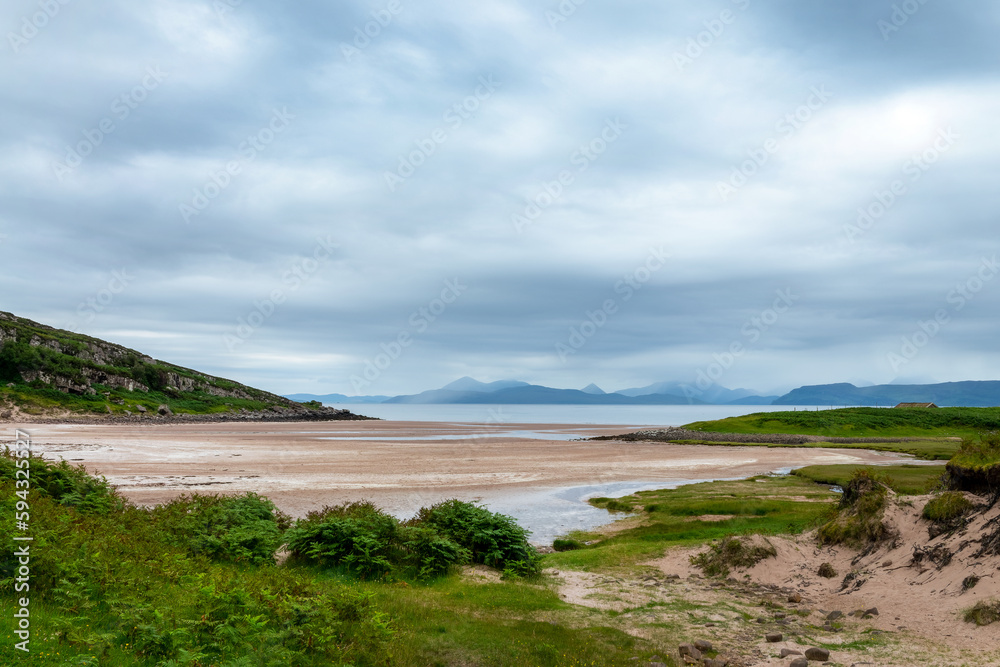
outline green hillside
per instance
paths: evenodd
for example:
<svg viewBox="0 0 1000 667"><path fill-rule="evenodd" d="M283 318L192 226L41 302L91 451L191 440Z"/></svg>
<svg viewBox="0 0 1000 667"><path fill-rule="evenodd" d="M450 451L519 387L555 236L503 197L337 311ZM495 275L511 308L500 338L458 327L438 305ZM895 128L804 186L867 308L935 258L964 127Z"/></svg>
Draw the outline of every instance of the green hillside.
<svg viewBox="0 0 1000 667"><path fill-rule="evenodd" d="M53 328L0 311L0 419L32 418L115 417L138 420L177 415L210 415L286 419L332 419L353 417L350 413L301 404L261 390L154 359L137 351L85 335Z"/></svg>

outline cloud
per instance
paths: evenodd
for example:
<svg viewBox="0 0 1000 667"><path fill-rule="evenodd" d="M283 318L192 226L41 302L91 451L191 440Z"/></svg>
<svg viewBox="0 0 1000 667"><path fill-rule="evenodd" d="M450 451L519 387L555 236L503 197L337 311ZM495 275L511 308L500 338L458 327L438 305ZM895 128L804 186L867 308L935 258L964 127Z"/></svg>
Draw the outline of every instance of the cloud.
<svg viewBox="0 0 1000 667"><path fill-rule="evenodd" d="M20 34L36 3L15 2L0 18L9 33L0 65L0 236L0 308L55 325L66 323L169 360L279 391L352 392L351 377L403 333L413 341L364 393L415 392L469 374L488 380L511 377L577 388L593 381L606 388L688 379L736 341L748 346L720 383L762 388L858 378L992 379L999 284L987 280L960 311L947 298L997 252L995 225L1000 82L995 74L997 13L989 3L895 3L916 10L893 17L893 3L754 2L582 4L570 13L555 2L308 2L266 7L232 0L129 3L104 0L65 6L29 39ZM892 369L886 357L941 307L951 320L904 368ZM575 354L561 361L555 347L611 299L618 308ZM671 256L627 301L616 286L639 269L656 247ZM277 289L285 299L235 347L225 340ZM801 297L765 331L745 326L771 307L780 289ZM98 311L86 305L123 269L135 278ZM428 318L448 279L469 285L452 304ZM312 272L304 269L322 238L338 248ZM185 217L183 205L206 204ZM275 113L288 118L276 132Z"/></svg>

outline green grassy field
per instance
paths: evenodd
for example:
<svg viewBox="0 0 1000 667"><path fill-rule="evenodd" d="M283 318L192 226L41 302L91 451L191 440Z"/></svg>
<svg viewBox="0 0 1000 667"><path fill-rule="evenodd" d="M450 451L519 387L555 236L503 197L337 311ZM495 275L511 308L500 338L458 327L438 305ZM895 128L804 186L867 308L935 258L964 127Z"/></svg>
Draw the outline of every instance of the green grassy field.
<svg viewBox="0 0 1000 667"><path fill-rule="evenodd" d="M700 444L712 446L720 446L743 447L753 446L773 448L827 448L869 450L909 454L919 459L932 461L937 460L950 460L960 448L961 441L947 438L924 439L885 443L847 443L809 442L798 444L772 443L719 442L713 441L691 440L680 440L670 441L679 444Z"/></svg>
<svg viewBox="0 0 1000 667"><path fill-rule="evenodd" d="M684 427L693 430L733 433L773 433L815 435L831 437L913 437L924 438L967 437L986 431L1000 430L1000 408L954 408L908 409L866 408L844 408L831 410L810 411L766 412L711 421L694 422Z"/></svg>
<svg viewBox="0 0 1000 667"><path fill-rule="evenodd" d="M575 569L609 571L630 570L641 562L661 555L666 548L679 545L693 545L735 534L774 534L799 533L814 526L828 514L838 495L828 488L803 477L786 476L782 477L758 477L747 480L693 484L670 490L646 491L614 500L617 506L629 506L642 517L641 524L610 535L594 532L574 532L569 537L581 543L596 542L589 547L548 555L545 565ZM593 499L592 504L599 507L608 505L607 499Z"/></svg>
<svg viewBox="0 0 1000 667"><path fill-rule="evenodd" d="M928 493L940 484L945 466L922 466L902 464L893 466L880 466L873 469L888 477L888 485L899 494L908 495L916 495ZM866 466L856 465L815 465L794 470L793 475L821 484L844 486L855 471Z"/></svg>

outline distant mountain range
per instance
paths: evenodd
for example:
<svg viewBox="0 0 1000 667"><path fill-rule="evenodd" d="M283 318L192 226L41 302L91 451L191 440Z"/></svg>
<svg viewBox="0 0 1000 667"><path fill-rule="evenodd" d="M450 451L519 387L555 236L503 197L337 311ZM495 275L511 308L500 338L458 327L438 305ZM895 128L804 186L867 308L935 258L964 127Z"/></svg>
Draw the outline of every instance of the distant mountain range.
<svg viewBox="0 0 1000 667"><path fill-rule="evenodd" d="M774 400L773 405L889 406L904 402L934 403L939 406L987 407L1000 405L1000 381L964 381L937 384L917 385L880 385L861 387L846 383L806 386L794 390Z"/></svg>
<svg viewBox="0 0 1000 667"><path fill-rule="evenodd" d="M378 403L401 404L509 404L650 405L749 405L890 406L905 402L932 402L940 406L957 406L980 407L1000 405L1000 381L970 381L923 385L879 385L864 387L843 383L800 387L782 396L761 396L748 389L730 389L714 384L704 389L680 382L664 382L608 393L594 383L580 390L553 388L512 380L484 383L469 377L464 377L438 389L425 391L415 395L387 396L363 396L295 394L286 397L301 402L316 400L326 404L363 404Z"/></svg>
<svg viewBox="0 0 1000 667"><path fill-rule="evenodd" d="M388 396L363 396L351 397L340 394L317 395L309 394L288 395L291 400L302 401L316 400L324 403L459 404L569 404L592 405L674 405L735 404L766 405L772 402L777 396L759 396L747 389L730 390L715 384L703 391L678 382L666 382L609 393L593 383L581 390L552 388L513 380L506 380L484 383L469 377L464 377L437 389L425 391L414 395Z"/></svg>

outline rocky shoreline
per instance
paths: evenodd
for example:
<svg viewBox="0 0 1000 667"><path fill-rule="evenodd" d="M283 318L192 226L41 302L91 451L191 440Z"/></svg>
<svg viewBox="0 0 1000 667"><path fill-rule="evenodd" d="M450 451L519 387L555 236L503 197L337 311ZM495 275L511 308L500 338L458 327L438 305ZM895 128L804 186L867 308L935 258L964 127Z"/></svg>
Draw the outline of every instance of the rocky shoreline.
<svg viewBox="0 0 1000 667"><path fill-rule="evenodd" d="M203 423L281 422L313 422L355 420L377 420L374 418L355 414L346 409L324 408L317 409L277 407L261 411L242 410L235 412L204 414L175 414L161 407L161 411L123 415L86 415L67 413L57 416L37 416L25 413L12 414L0 414L0 423L66 424L64 423L103 425L149 425Z"/></svg>
<svg viewBox="0 0 1000 667"><path fill-rule="evenodd" d="M826 442L838 444L873 443L897 443L920 439L903 437L891 438L842 438L818 436L785 434L749 434L694 431L678 427L671 427L662 429L647 429L619 435L594 437L590 440L644 441L663 442L701 442L796 445L817 442Z"/></svg>

